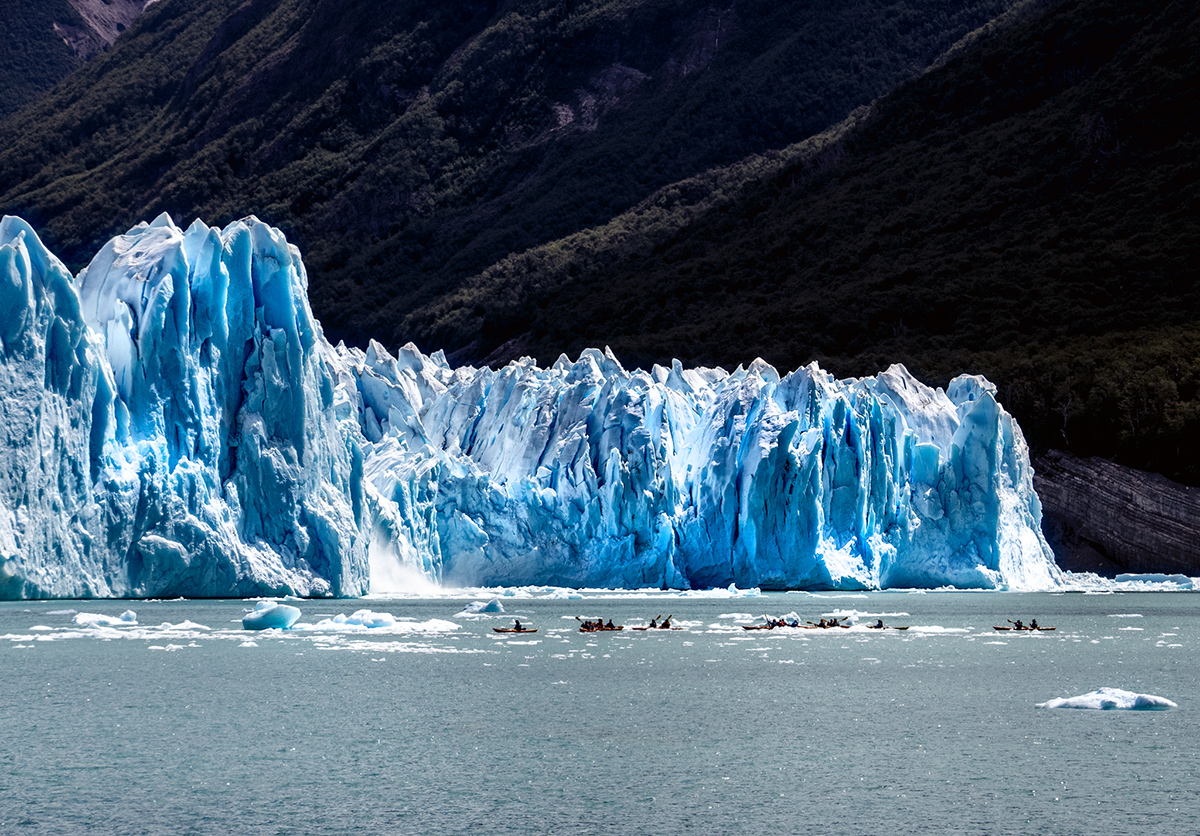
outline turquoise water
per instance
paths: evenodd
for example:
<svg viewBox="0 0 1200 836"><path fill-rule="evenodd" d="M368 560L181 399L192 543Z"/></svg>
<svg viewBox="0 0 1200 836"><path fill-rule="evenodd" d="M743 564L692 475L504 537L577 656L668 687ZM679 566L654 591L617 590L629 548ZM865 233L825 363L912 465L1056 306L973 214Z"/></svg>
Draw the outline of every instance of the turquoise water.
<svg viewBox="0 0 1200 836"><path fill-rule="evenodd" d="M765 594L759 597L602 596L574 599L505 597L505 615L463 617L464 599L298 602L305 624L364 607L402 619L396 628L357 633L304 631L249 633L241 630L242 601L0 603L0 834L751 834L784 833L1140 834L1200 832L1200 715L1197 711L1200 593L1071 594L875 593L854 595ZM1163 712L1039 710L1035 704L1103 686L1161 695L1179 706ZM912 630L741 630L754 616L795 612L804 620L853 611ZM575 617L601 616L631 625L671 612L685 631L579 634ZM117 616L128 607L137 612L137 627L80 628L71 610ZM1035 617L1058 630L1039 634L998 633L991 625ZM526 636L495 635L514 615L540 631Z"/></svg>

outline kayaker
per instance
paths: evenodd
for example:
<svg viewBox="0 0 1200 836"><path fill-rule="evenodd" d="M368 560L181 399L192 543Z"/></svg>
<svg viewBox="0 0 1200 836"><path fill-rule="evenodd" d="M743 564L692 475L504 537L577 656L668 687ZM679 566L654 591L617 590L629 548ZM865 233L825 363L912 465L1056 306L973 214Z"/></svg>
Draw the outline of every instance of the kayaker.
<svg viewBox="0 0 1200 836"><path fill-rule="evenodd" d="M885 626L884 625L881 619L878 619L876 624L875 627L877 629L881 629Z"/></svg>
<svg viewBox="0 0 1200 836"><path fill-rule="evenodd" d="M662 629L670 629L671 625L671 616L669 615L663 622L659 627Z"/></svg>
<svg viewBox="0 0 1200 836"><path fill-rule="evenodd" d="M515 629L518 633L522 631L522 626L519 620L520 619L514 619L515 625Z"/></svg>
<svg viewBox="0 0 1200 836"><path fill-rule="evenodd" d="M1022 621L1018 619L1014 623L1014 628L1017 630L1022 630L1026 629Z"/></svg>
<svg viewBox="0 0 1200 836"><path fill-rule="evenodd" d="M1037 630L1038 628L1037 619L1032 619L1028 629Z"/></svg>
<svg viewBox="0 0 1200 836"><path fill-rule="evenodd" d="M651 621L648 626L652 629L656 629L658 627L657 620L658 617L656 615Z"/></svg>

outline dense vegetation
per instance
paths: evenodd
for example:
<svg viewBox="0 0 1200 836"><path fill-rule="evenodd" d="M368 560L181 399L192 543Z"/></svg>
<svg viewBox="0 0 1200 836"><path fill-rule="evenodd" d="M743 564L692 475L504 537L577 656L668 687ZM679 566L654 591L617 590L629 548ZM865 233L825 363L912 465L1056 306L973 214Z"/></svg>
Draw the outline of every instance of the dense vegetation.
<svg viewBox="0 0 1200 836"><path fill-rule="evenodd" d="M218 224L252 212L284 229L305 251L315 308L331 335L361 342L371 335L393 343L404 314L418 301L433 299L506 255L603 222L665 185L706 169L805 138L922 69L954 41L1003 10L1011 0L736 0L718 5L692 0L470 0L452 3L295 0L163 0L151 6L118 44L20 117L0 127L0 206L29 218L75 268L108 236L165 210L184 223L197 215Z"/></svg>
<svg viewBox="0 0 1200 836"><path fill-rule="evenodd" d="M1200 25L1194 4L1161 0L1066 2L1038 9L877 102L840 133L671 187L606 225L502 261L444 299L412 312L408 323L418 342L500 360L525 352L547 361L592 344L607 343L630 365L677 357L689 362L733 365L759 355L787 369L815 358L840 374L868 374L897 360L933 383L965 370L988 374L1038 450L1059 446L1083 455L1101 455L1196 485L1200 476L1200 189L1200 115L1189 92L1200 87Z"/></svg>
<svg viewBox="0 0 1200 836"><path fill-rule="evenodd" d="M898 360L934 384L965 370L989 375L1037 448L1063 447L1200 483L1200 284L1200 146L1191 91L1199 88L1200 28L1194 6L1181 0L1026 0L931 70L864 106L925 66L963 34L1012 6L1000 0L735 1L721 8L687 0L534 0L379 4L301 0L160 0L114 48L0 129L0 210L25 215L76 268L108 236L161 211L221 223L251 212L283 228L306 251L314 308L332 337L447 348L457 360L504 360L527 352L546 362L589 345L610 344L628 366L678 359L733 366L759 355L785 369L817 359L839 374L868 374Z"/></svg>
<svg viewBox="0 0 1200 836"><path fill-rule="evenodd" d="M67 0L37 0L33 2L7 2L0 5L0 32L4 35L0 50L0 118L6 117L37 97L82 64L82 60L54 30L55 23L68 28L76 39L93 41L95 50L102 46Z"/></svg>

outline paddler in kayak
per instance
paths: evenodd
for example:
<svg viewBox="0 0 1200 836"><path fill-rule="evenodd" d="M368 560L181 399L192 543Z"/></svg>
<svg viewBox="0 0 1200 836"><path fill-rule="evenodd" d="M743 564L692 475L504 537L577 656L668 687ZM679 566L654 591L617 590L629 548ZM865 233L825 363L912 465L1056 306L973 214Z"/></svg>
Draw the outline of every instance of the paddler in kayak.
<svg viewBox="0 0 1200 836"><path fill-rule="evenodd" d="M875 629L883 629L884 627L884 623L883 625L882 619L878 619L876 625L874 625Z"/></svg>
<svg viewBox="0 0 1200 836"><path fill-rule="evenodd" d="M1038 625L1036 619L1032 619L1028 629L1033 630L1039 630Z"/></svg>
<svg viewBox="0 0 1200 836"><path fill-rule="evenodd" d="M519 619L514 619L515 627L515 632L522 632L523 628Z"/></svg>

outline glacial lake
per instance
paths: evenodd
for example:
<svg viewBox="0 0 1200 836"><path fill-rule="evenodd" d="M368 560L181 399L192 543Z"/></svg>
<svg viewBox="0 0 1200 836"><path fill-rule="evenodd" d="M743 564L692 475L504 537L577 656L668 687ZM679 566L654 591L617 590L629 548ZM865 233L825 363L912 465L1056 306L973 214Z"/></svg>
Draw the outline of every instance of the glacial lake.
<svg viewBox="0 0 1200 836"><path fill-rule="evenodd" d="M502 595L504 614L461 615L475 597L299 602L302 626L364 608L396 617L397 626L355 631L346 626L252 633L241 629L244 601L49 601L0 603L0 834L430 834L612 834L1035 834L1039 836L1198 833L1200 825L1200 593L1033 594L999 593L590 593L579 599L526 590ZM1038 709L1036 704L1104 687L1160 695L1178 704L1165 712ZM765 613L817 621L821 616L859 614L852 629L745 631L740 627ZM622 633L580 634L576 618L598 616L628 625ZM137 625L77 626L76 612L116 617L131 608ZM1036 619L1054 632L997 633L1008 618ZM640 633L629 628L668 613L683 630ZM496 634L515 617L539 632L520 636ZM908 631L865 629L877 616Z"/></svg>

